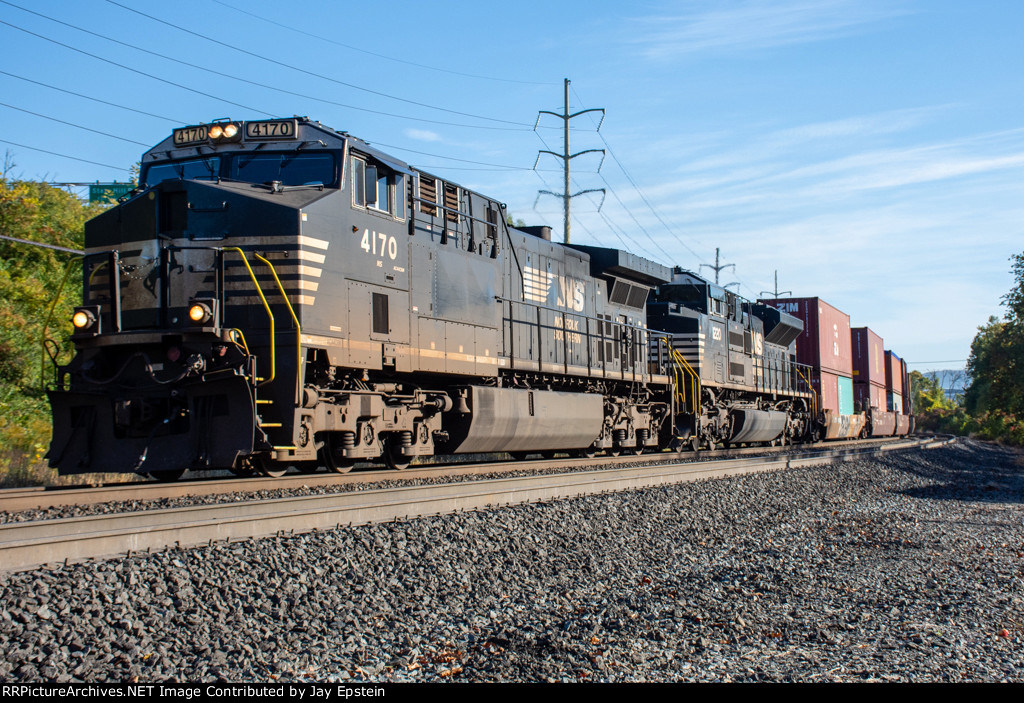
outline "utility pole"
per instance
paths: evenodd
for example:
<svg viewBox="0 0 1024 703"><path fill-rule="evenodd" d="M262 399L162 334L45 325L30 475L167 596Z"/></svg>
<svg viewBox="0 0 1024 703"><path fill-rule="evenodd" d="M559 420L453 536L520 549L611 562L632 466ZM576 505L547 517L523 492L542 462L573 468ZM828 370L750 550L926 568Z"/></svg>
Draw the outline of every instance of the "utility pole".
<svg viewBox="0 0 1024 703"><path fill-rule="evenodd" d="M541 115L548 114L563 120L563 153L559 154L548 150L540 150L534 168L535 170L540 159L540 155L546 153L562 160L564 172L564 189L562 193L556 193L545 190L538 191L538 201L541 194L546 194L563 199L564 233L564 243L570 243L570 203L571 199L583 194L593 192L605 193L605 189L589 189L570 194L570 160L583 154L598 152L604 155L605 151L601 149L590 149L570 154L570 134L569 123L574 118L590 112L602 112L602 119L598 126L599 130L604 117L605 109L590 109L582 110L572 114L569 113L569 88L570 82L567 77L564 81L564 110L562 114L549 111L539 111L534 130L539 126Z"/></svg>
<svg viewBox="0 0 1024 703"><path fill-rule="evenodd" d="M715 271L715 284L719 285L719 273L726 268L732 267L735 271L735 264L719 264L719 248L716 247L715 265L701 264L699 268L708 267Z"/></svg>
<svg viewBox="0 0 1024 703"><path fill-rule="evenodd" d="M778 286L778 279L777 270L775 270L774 275L774 291L761 291L759 295L763 296L767 293L773 293L773 299L779 299L780 295L784 294L793 295L792 291L779 291Z"/></svg>

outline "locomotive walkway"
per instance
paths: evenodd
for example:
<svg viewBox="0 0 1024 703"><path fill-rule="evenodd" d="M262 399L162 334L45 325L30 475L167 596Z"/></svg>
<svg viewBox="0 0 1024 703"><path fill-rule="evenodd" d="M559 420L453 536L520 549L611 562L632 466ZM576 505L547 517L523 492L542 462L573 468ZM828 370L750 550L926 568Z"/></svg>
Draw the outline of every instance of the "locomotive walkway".
<svg viewBox="0 0 1024 703"><path fill-rule="evenodd" d="M122 555L174 547L182 548L224 540L233 541L275 535L334 529L341 526L381 522L597 493L622 491L726 476L840 462L908 449L940 447L954 439L917 438L864 447L817 447L780 458L762 457L668 464L482 480L436 485L409 486L324 495L305 496L128 513L14 523L0 526L0 570L25 570L43 565Z"/></svg>

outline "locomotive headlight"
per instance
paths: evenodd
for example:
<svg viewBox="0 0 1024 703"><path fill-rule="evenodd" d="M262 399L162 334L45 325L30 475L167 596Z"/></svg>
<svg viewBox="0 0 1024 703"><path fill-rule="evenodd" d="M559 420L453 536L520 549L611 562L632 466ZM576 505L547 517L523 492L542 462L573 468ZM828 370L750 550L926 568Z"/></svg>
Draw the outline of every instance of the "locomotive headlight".
<svg viewBox="0 0 1024 703"><path fill-rule="evenodd" d="M208 321L212 316L212 312L206 304L202 303L196 303L191 306L188 313L190 320L195 323L202 323Z"/></svg>
<svg viewBox="0 0 1024 703"><path fill-rule="evenodd" d="M189 307L187 311L188 319L186 324L199 325L209 325L216 324L217 313L218 307L215 299L207 298L194 298L189 301Z"/></svg>
<svg viewBox="0 0 1024 703"><path fill-rule="evenodd" d="M73 314L72 323L77 329L84 329L93 323L94 319L92 315L85 311L79 311Z"/></svg>
<svg viewBox="0 0 1024 703"><path fill-rule="evenodd" d="M210 141L217 142L227 142L236 141L241 138L239 123L229 122L211 124L208 129L208 136Z"/></svg>
<svg viewBox="0 0 1024 703"><path fill-rule="evenodd" d="M97 334L100 330L99 317L99 306L84 306L75 308L71 321L76 335L87 333Z"/></svg>

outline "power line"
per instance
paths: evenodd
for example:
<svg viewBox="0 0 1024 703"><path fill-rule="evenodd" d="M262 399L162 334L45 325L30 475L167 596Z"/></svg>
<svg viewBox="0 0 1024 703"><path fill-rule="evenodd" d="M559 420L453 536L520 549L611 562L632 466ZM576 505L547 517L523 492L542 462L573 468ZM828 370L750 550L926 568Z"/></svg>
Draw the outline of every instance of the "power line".
<svg viewBox="0 0 1024 703"><path fill-rule="evenodd" d="M719 273L726 268L732 267L735 273L735 264L731 263L727 264L719 264L719 248L716 247L715 252L715 265L707 264L700 264L700 268L707 267L715 271L715 285L719 284Z"/></svg>
<svg viewBox="0 0 1024 703"><path fill-rule="evenodd" d="M247 15L277 27L285 29L354 51L387 60L428 70L476 79L528 85L555 85L555 83L507 79L462 72L428 65L389 56L364 49L341 42L272 20L262 16L219 0L212 0L217 3L233 10Z"/></svg>
<svg viewBox="0 0 1024 703"><path fill-rule="evenodd" d="M230 73L222 73L221 77L248 85L288 95L347 109L404 120L464 128L509 131L528 131L524 128L466 124L416 117L362 107L282 88L246 78ZM6 0L0 0L0 2L55 23L121 46L125 47L168 61L204 72L209 72L209 66L192 63L177 57L171 56L80 27L17 5ZM175 121L183 125L189 121Z"/></svg>
<svg viewBox="0 0 1024 703"><path fill-rule="evenodd" d="M383 143L370 140L363 140L370 144L376 146L380 146L391 149L413 153L421 155L472 164L495 167L506 170L519 170L526 171L531 169L526 167L487 163L441 155L419 151L403 147Z"/></svg>
<svg viewBox="0 0 1024 703"><path fill-rule="evenodd" d="M83 94L61 88L52 85L0 70L0 74L45 87L54 90L110 106L144 115L164 120L178 124L184 124L188 120L180 120L155 114L107 101Z"/></svg>
<svg viewBox="0 0 1024 703"><path fill-rule="evenodd" d="M0 239L51 249L80 255L84 255L84 251L48 244L13 237L4 235L0 235Z"/></svg>
<svg viewBox="0 0 1024 703"><path fill-rule="evenodd" d="M145 143L123 137L119 135L108 133L81 125L56 118L0 102L0 106L5 107L56 122L126 142L148 147L152 145Z"/></svg>
<svg viewBox="0 0 1024 703"><path fill-rule="evenodd" d="M114 169L121 171L130 172L130 169L85 159L47 150L18 143L12 142L8 140L0 139L0 143L8 144L22 148L49 154L73 160Z"/></svg>
<svg viewBox="0 0 1024 703"><path fill-rule="evenodd" d="M674 237L676 241L701 262L702 257L698 254L680 238L664 220L651 203L635 181L615 154L609 143L600 130L597 130L597 134L604 144L610 156L647 206L669 234ZM574 94L580 99L574 88L573 89Z"/></svg>
<svg viewBox="0 0 1024 703"><path fill-rule="evenodd" d="M510 120L479 115L446 108L401 97L343 81L306 69L301 68L228 43L158 18L122 4L113 0L105 0L110 4L204 40L264 61L356 90L405 103L469 118L512 125L519 127L528 127L528 125Z"/></svg>
<svg viewBox="0 0 1024 703"><path fill-rule="evenodd" d="M168 80L96 55L2 20L0 20L0 24L4 25L51 43L129 71L182 89L221 102L272 117L273 113L235 102Z"/></svg>

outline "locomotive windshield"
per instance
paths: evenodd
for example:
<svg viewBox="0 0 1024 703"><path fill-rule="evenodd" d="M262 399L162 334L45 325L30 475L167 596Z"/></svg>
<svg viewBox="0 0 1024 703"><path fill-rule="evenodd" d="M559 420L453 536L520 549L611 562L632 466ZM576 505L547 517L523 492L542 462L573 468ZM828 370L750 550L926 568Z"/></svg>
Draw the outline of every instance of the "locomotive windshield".
<svg viewBox="0 0 1024 703"><path fill-rule="evenodd" d="M218 177L220 172L221 160L219 156L210 157L148 166L142 180L149 185L155 185L165 180L178 179L182 180L203 179L214 179Z"/></svg>
<svg viewBox="0 0 1024 703"><path fill-rule="evenodd" d="M284 185L328 185L334 181L334 156L329 153L304 153L288 152L284 153L258 153L237 155L231 161L229 178L233 180L257 183L279 181Z"/></svg>
<svg viewBox="0 0 1024 703"><path fill-rule="evenodd" d="M337 183L334 153L305 153L291 151L287 152L265 152L222 155L157 164L147 165L141 179L147 186L154 186L165 180L223 179L253 183L268 183L277 181L286 186L332 186Z"/></svg>

